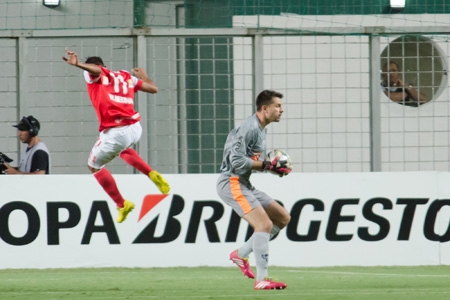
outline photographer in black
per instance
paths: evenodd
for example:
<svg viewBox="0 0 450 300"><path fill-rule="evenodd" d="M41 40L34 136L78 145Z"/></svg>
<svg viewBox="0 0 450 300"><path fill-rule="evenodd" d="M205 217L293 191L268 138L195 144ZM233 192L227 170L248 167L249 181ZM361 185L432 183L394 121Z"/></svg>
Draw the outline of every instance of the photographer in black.
<svg viewBox="0 0 450 300"><path fill-rule="evenodd" d="M19 165L18 167L11 167L8 163L4 162L3 165L4 173L8 175L17 174L50 174L50 156L49 151L44 143L39 139L38 134L40 127L40 122L31 115L27 117L23 117L18 124L12 126L18 128L18 137L22 143L27 144L27 147L23 147Z"/></svg>

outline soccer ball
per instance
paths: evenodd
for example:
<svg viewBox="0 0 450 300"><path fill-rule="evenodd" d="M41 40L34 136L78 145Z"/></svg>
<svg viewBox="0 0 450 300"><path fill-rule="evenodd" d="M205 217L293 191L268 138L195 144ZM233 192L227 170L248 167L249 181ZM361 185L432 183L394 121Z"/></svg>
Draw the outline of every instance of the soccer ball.
<svg viewBox="0 0 450 300"><path fill-rule="evenodd" d="M292 164L290 156L284 151L282 150L276 149L267 153L267 157L266 160L272 161L270 162L276 161L275 167L268 172L278 175L281 177L289 174L292 170Z"/></svg>

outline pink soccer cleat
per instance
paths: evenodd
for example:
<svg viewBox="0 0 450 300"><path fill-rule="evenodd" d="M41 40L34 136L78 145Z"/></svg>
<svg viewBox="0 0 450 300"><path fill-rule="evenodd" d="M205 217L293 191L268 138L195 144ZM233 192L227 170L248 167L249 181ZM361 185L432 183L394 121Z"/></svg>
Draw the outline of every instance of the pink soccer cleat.
<svg viewBox="0 0 450 300"><path fill-rule="evenodd" d="M249 278L253 279L255 277L253 271L251 270L248 258L242 258L238 256L237 251L237 249L230 254L230 260L236 264L239 267L243 274Z"/></svg>
<svg viewBox="0 0 450 300"><path fill-rule="evenodd" d="M264 279L260 281L255 281L254 288L256 290L263 290L280 289L284 289L288 286L287 285L286 283L273 281L271 279L267 278Z"/></svg>

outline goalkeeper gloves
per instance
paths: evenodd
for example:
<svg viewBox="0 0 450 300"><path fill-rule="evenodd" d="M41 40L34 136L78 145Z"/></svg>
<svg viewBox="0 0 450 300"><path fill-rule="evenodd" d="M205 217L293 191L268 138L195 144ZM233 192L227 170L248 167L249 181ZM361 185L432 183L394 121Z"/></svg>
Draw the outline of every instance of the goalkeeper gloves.
<svg viewBox="0 0 450 300"><path fill-rule="evenodd" d="M277 174L281 177L287 175L291 172L291 168L289 166L289 162L287 161L281 161L279 156L276 156L272 161L268 160L264 160L262 164L262 169L268 171L270 171Z"/></svg>
<svg viewBox="0 0 450 300"><path fill-rule="evenodd" d="M263 161L262 165L262 169L268 171L272 170L276 165L278 160L280 159L277 157L275 157L272 161L266 160Z"/></svg>

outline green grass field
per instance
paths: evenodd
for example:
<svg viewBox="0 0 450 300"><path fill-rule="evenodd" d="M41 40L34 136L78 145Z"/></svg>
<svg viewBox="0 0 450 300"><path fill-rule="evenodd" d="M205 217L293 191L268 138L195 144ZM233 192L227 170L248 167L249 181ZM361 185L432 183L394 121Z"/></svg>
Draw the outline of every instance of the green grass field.
<svg viewBox="0 0 450 300"><path fill-rule="evenodd" d="M0 270L0 299L23 299L32 300L43 299L47 300L56 299L193 299L272 299L280 300L291 299L372 299L376 300L419 299L450 299L450 266L425 266L423 267L342 267L300 268L270 267L270 274L289 284L286 290L253 291L253 280L245 278L237 267L157 268L142 269L138 268L111 268L23 270Z"/></svg>

